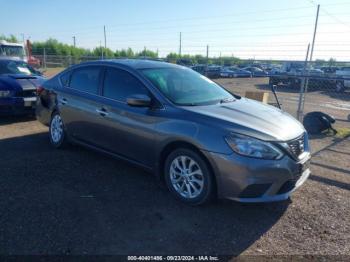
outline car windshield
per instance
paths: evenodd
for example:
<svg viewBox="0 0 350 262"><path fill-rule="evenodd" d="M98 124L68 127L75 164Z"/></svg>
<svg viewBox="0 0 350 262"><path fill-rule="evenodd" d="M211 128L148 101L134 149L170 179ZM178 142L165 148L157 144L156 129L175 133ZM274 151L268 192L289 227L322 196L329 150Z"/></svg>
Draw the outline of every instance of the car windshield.
<svg viewBox="0 0 350 262"><path fill-rule="evenodd" d="M22 57L25 55L24 50L25 49L21 46L15 46L5 45L1 45L0 47L0 51L1 55L7 56L11 56Z"/></svg>
<svg viewBox="0 0 350 262"><path fill-rule="evenodd" d="M37 75L37 72L30 66L26 63L22 61L14 61L10 60L12 61L0 61L0 74L18 74L33 75Z"/></svg>
<svg viewBox="0 0 350 262"><path fill-rule="evenodd" d="M220 103L234 100L234 96L214 82L198 73L190 69L184 68L156 68L152 69L141 69L142 74L154 84L169 100L178 105L189 106L204 105Z"/></svg>

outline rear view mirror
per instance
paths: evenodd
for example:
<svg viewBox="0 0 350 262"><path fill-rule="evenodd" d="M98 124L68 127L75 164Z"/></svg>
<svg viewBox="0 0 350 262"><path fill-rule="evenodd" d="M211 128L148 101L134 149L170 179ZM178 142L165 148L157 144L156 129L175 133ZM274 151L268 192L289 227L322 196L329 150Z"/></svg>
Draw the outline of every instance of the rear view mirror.
<svg viewBox="0 0 350 262"><path fill-rule="evenodd" d="M146 95L136 94L137 95L133 95L127 98L127 104L131 106L138 107L150 107L151 103L151 99L150 97Z"/></svg>

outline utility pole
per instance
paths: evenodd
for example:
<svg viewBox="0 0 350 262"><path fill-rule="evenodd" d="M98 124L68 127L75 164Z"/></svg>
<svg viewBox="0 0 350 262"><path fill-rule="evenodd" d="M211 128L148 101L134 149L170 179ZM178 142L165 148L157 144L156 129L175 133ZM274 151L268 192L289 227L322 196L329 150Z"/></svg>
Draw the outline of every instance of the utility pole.
<svg viewBox="0 0 350 262"><path fill-rule="evenodd" d="M182 34L180 31L179 45L179 55L181 58L182 52Z"/></svg>
<svg viewBox="0 0 350 262"><path fill-rule="evenodd" d="M304 79L303 77L301 82L300 89L299 100L297 114L297 119L300 121L302 121L303 115L303 110L302 105L303 107L303 101L305 97L304 96L305 81L305 77ZM303 71L303 75L305 75L305 72L307 68L307 65L310 48L310 44L308 44L305 60L304 65Z"/></svg>
<svg viewBox="0 0 350 262"><path fill-rule="evenodd" d="M73 46L76 47L76 38L77 37L73 36Z"/></svg>
<svg viewBox="0 0 350 262"><path fill-rule="evenodd" d="M46 60L46 48L44 48L43 51L43 64L45 71L46 69L46 65L47 67Z"/></svg>
<svg viewBox="0 0 350 262"><path fill-rule="evenodd" d="M303 116L303 112L305 101L305 96L308 90L309 80L308 76L307 78L306 76L306 80L304 76L304 81L302 81L303 94L301 102L301 106L298 109L298 118L299 121L302 121ZM318 3L317 8L316 17L314 29L313 38L312 42L310 55L309 64L311 63L313 58L313 54L316 36L318 23L319 13L320 6ZM305 76L306 70L309 66L307 62L304 68L304 73L303 73Z"/></svg>
<svg viewBox="0 0 350 262"><path fill-rule="evenodd" d="M104 47L106 50L107 46L106 33L106 28L104 25Z"/></svg>
<svg viewBox="0 0 350 262"><path fill-rule="evenodd" d="M104 58L103 50L102 45L100 40L100 44L101 56L102 61Z"/></svg>
<svg viewBox="0 0 350 262"><path fill-rule="evenodd" d="M312 61L314 48L316 35L318 23L319 13L320 6L318 3L317 9L316 18L314 30L312 43L310 57L310 62Z"/></svg>
<svg viewBox="0 0 350 262"><path fill-rule="evenodd" d="M144 59L146 59L146 46L144 46L144 50L143 55L144 53Z"/></svg>
<svg viewBox="0 0 350 262"><path fill-rule="evenodd" d="M208 65L209 53L209 45L207 45L206 52L207 63Z"/></svg>
<svg viewBox="0 0 350 262"><path fill-rule="evenodd" d="M206 52L206 73L205 71L206 75L207 76L208 67L209 53L209 45L207 45Z"/></svg>

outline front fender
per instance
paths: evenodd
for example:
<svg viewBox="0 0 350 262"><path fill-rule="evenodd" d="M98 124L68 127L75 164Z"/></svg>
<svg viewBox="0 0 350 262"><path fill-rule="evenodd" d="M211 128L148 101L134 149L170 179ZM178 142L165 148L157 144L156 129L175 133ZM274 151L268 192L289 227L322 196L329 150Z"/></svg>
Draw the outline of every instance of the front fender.
<svg viewBox="0 0 350 262"><path fill-rule="evenodd" d="M185 142L190 144L201 150L224 154L232 154L232 149L228 145L224 139L225 133L219 128L196 123L190 121L175 119L168 119L161 122L156 125L157 135L157 148L158 153L169 144L175 142Z"/></svg>

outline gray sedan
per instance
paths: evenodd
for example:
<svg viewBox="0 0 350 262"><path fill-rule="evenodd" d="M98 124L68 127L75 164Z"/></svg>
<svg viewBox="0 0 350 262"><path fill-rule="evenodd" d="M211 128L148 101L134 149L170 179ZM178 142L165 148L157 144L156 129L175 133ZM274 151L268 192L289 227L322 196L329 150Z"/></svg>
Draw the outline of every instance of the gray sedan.
<svg viewBox="0 0 350 262"><path fill-rule="evenodd" d="M310 174L309 165L310 153L307 135L302 125L290 115L273 107L229 93L211 80L188 68L167 63L143 60L110 60L90 62L71 67L44 83L39 96L37 108L37 118L43 123L49 126L49 138L52 145L57 148L66 147L68 142L73 142L104 153L133 163L153 172L157 178L165 183L172 194L180 200L193 205L205 203L216 197L248 202L276 201L287 199L294 190L303 184Z"/></svg>

